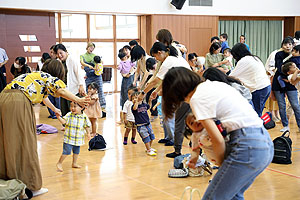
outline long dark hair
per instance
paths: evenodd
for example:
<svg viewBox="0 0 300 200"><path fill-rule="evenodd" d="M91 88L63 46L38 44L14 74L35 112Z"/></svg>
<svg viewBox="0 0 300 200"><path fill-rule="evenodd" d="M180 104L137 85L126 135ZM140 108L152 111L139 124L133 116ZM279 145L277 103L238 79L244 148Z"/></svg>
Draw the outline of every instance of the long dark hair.
<svg viewBox="0 0 300 200"><path fill-rule="evenodd" d="M245 44L241 43L236 43L238 44L234 45L231 51L231 53L233 57L237 62L242 58L246 56L251 56L259 58L256 56L252 55L248 49Z"/></svg>
<svg viewBox="0 0 300 200"><path fill-rule="evenodd" d="M232 77L228 76L224 73L219 70L220 69L215 68L211 67L213 68L208 68L208 69L204 71L203 76L204 78L209 80L212 81L216 81L223 82L229 85L231 84L229 83L237 83L241 85L241 82L239 80L235 79Z"/></svg>
<svg viewBox="0 0 300 200"><path fill-rule="evenodd" d="M165 115L166 119L168 119L172 118L173 114L180 105L191 91L193 91L202 81L200 76L196 73L184 67L173 67L168 71L163 80L162 87L162 109Z"/></svg>
<svg viewBox="0 0 300 200"><path fill-rule="evenodd" d="M141 46L137 45L131 50L130 54L131 56L131 61L133 62L137 61L143 57L141 56L146 56L145 50L141 47Z"/></svg>
<svg viewBox="0 0 300 200"><path fill-rule="evenodd" d="M59 60L53 59L47 59L44 63L42 68L41 71L48 73L52 76L56 77L62 80L64 80L65 74L64 66L62 64Z"/></svg>
<svg viewBox="0 0 300 200"><path fill-rule="evenodd" d="M152 47L150 51L151 56L154 56L152 55L158 53L158 51L163 51L168 52L170 56L172 56L177 57L178 55L178 53L176 49L172 46L171 45L167 46L161 42L155 42Z"/></svg>
<svg viewBox="0 0 300 200"><path fill-rule="evenodd" d="M209 51L212 56L213 54L213 52L219 49L220 47L221 49L221 44L219 42L215 42L211 44Z"/></svg>

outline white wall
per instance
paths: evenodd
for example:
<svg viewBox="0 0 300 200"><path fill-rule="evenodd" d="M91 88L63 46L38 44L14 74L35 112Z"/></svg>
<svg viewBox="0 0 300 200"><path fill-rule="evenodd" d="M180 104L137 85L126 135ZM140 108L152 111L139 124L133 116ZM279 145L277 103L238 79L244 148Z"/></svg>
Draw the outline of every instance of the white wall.
<svg viewBox="0 0 300 200"><path fill-rule="evenodd" d="M48 1L44 0L0 0L0 8L32 9L37 10L64 11L89 12L102 13L114 13L137 14L166 14L199 15L208 15L231 16L300 16L299 0L224 0L213 0L213 7L188 7L188 0L185 3L181 11L177 10L170 4L170 0L88 0L84 1L80 0L52 0Z"/></svg>

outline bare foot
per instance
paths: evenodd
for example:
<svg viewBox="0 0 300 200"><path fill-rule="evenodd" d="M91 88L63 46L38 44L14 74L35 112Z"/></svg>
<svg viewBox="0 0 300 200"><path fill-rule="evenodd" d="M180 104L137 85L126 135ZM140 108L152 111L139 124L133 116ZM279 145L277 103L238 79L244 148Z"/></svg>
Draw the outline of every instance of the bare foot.
<svg viewBox="0 0 300 200"><path fill-rule="evenodd" d="M77 164L74 164L73 162L72 167L73 168L81 168L81 166Z"/></svg>
<svg viewBox="0 0 300 200"><path fill-rule="evenodd" d="M56 165L58 173L59 172L63 172L62 164L58 163Z"/></svg>

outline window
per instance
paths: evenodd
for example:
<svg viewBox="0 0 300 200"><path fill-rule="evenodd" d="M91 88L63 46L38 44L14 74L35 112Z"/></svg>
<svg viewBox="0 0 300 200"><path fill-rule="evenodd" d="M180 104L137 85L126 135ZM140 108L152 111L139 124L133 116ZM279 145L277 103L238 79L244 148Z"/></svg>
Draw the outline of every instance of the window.
<svg viewBox="0 0 300 200"><path fill-rule="evenodd" d="M86 15L78 14L61 14L62 38L86 38L87 36L87 30Z"/></svg>
<svg viewBox="0 0 300 200"><path fill-rule="evenodd" d="M23 41L37 41L36 35L19 35L20 40Z"/></svg>
<svg viewBox="0 0 300 200"><path fill-rule="evenodd" d="M103 60L104 65L114 65L114 58L113 47L113 43L111 42L94 42L94 43L96 47L93 52L95 54L102 57L102 62Z"/></svg>
<svg viewBox="0 0 300 200"><path fill-rule="evenodd" d="M86 52L86 48L87 44L86 42L63 42L63 46L64 44L68 52L74 59L78 60L79 63L80 60L80 55L84 54Z"/></svg>
<svg viewBox="0 0 300 200"><path fill-rule="evenodd" d="M113 38L113 17L110 15L90 15L90 37L93 38L102 38L104 39L109 38Z"/></svg>
<svg viewBox="0 0 300 200"><path fill-rule="evenodd" d="M116 16L116 31L117 37L118 39L127 38L125 39L130 38L134 39L138 38L138 17L136 16Z"/></svg>
<svg viewBox="0 0 300 200"><path fill-rule="evenodd" d="M40 46L23 46L24 50L24 52L41 52Z"/></svg>

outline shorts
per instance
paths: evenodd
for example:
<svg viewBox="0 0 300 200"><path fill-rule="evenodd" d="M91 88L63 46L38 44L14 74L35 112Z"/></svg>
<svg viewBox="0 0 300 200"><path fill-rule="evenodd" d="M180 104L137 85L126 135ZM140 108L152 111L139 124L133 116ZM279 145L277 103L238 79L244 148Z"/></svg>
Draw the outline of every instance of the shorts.
<svg viewBox="0 0 300 200"><path fill-rule="evenodd" d="M137 130L144 143L147 143L155 139L155 136L154 136L151 124L149 123L150 124L146 125L137 126Z"/></svg>
<svg viewBox="0 0 300 200"><path fill-rule="evenodd" d="M125 128L132 129L136 129L137 126L136 126L135 122L129 121L126 123L125 124Z"/></svg>
<svg viewBox="0 0 300 200"><path fill-rule="evenodd" d="M72 150L73 150L73 154L79 154L80 152L80 146L70 145L72 144L63 143L63 153L61 154L66 155L70 155Z"/></svg>

